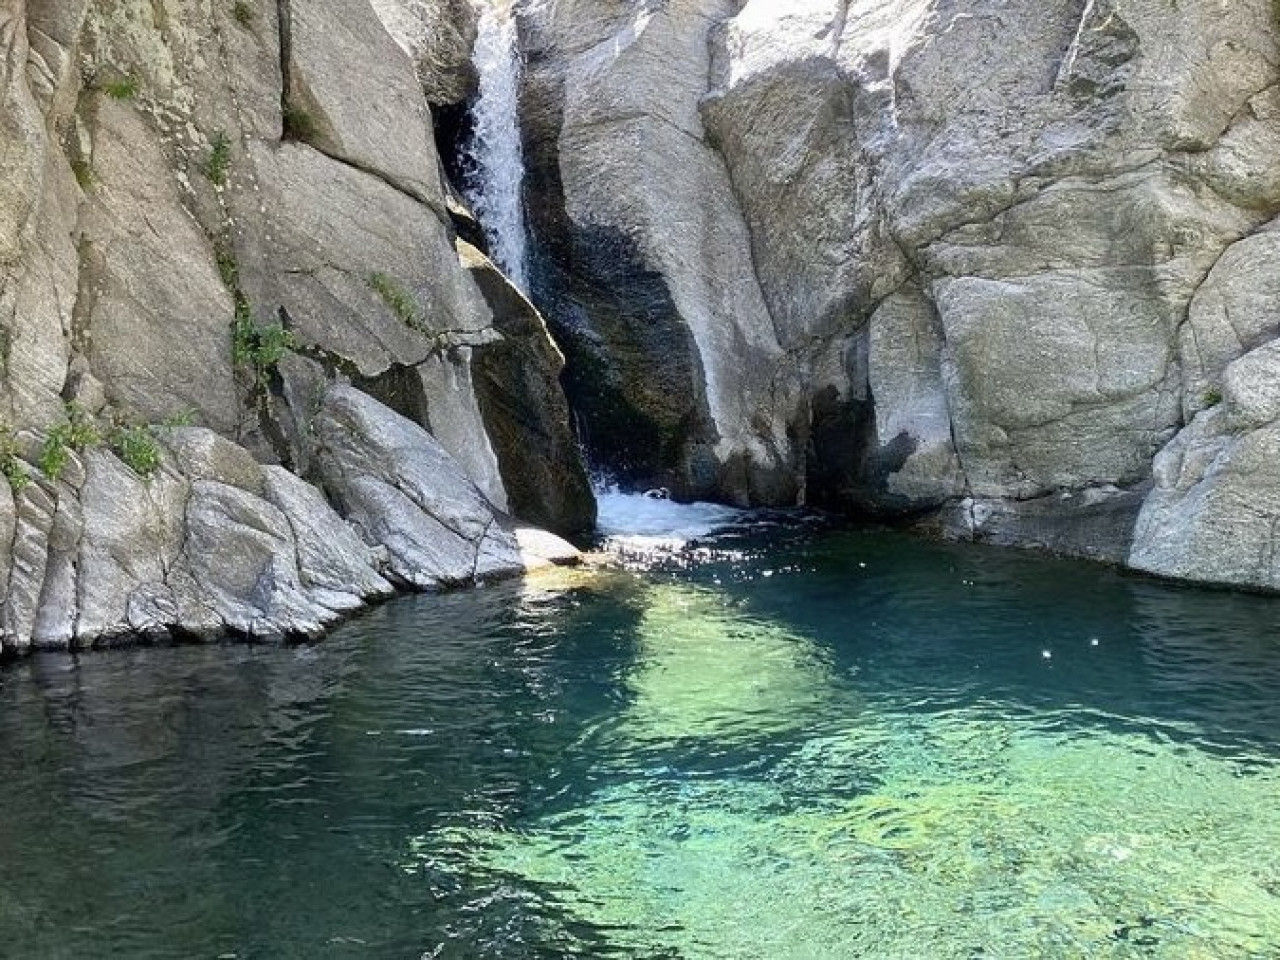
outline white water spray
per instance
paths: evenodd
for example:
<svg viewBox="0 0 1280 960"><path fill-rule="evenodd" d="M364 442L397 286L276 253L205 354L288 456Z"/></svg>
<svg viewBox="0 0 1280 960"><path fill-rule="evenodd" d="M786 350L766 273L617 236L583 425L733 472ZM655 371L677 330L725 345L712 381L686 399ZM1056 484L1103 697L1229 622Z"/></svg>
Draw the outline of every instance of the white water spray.
<svg viewBox="0 0 1280 960"><path fill-rule="evenodd" d="M598 507L598 531L605 539L606 548L631 553L664 553L678 551L691 542L728 528L748 523L747 512L734 508L710 503L695 503L683 504L638 493L623 493L616 487L595 490Z"/></svg>
<svg viewBox="0 0 1280 960"><path fill-rule="evenodd" d="M487 237L493 259L517 288L527 292L526 238L522 197L524 166L518 115L521 66L516 22L508 1L500 0L479 0L481 12L473 58L479 77L479 91L473 108L474 130L468 149L469 171L466 196Z"/></svg>

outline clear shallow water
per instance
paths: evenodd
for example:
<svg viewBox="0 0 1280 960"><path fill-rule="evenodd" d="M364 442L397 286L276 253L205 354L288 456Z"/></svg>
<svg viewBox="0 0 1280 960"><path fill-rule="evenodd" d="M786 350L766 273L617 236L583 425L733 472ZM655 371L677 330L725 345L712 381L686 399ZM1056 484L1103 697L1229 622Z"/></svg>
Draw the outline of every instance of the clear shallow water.
<svg viewBox="0 0 1280 960"><path fill-rule="evenodd" d="M606 957L682 958L1277 957L1280 937L1280 601L1175 588L1085 565L873 533L782 533L768 545L747 536L715 540L648 573L622 569L389 603L312 648L169 648L34 659L0 671L0 956L25 958Z"/></svg>

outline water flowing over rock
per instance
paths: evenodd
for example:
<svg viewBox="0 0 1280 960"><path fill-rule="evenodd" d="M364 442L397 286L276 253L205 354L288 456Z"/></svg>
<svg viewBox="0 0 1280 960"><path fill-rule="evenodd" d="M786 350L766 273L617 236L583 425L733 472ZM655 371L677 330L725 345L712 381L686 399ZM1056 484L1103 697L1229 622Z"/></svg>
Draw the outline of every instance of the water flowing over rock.
<svg viewBox="0 0 1280 960"><path fill-rule="evenodd" d="M485 231L492 259L521 291L528 289L526 239L522 194L524 166L518 111L521 65L516 22L506 1L484 2L479 18L473 57L479 85L472 108L474 126L467 159L470 165L466 196Z"/></svg>

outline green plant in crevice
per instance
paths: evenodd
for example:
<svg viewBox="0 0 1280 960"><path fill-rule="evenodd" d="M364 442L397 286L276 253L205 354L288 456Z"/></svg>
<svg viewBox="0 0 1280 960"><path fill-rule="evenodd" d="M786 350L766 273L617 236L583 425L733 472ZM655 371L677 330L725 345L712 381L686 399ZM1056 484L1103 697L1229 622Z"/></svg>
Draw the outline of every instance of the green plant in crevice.
<svg viewBox="0 0 1280 960"><path fill-rule="evenodd" d="M0 471L6 478L13 493L16 494L30 484L31 478L25 462L20 458L15 434L11 428L5 427L0 433Z"/></svg>
<svg viewBox="0 0 1280 960"><path fill-rule="evenodd" d="M81 189L87 193L92 190L95 184L95 180L91 164L87 160L81 159L75 159L70 161L70 167L77 182Z"/></svg>
<svg viewBox="0 0 1280 960"><path fill-rule="evenodd" d="M305 142L314 139L317 132L317 125L313 117L306 111L292 104L286 104L283 111L283 135L285 139Z"/></svg>
<svg viewBox="0 0 1280 960"><path fill-rule="evenodd" d="M387 274L380 272L372 272L366 282L370 288L396 316L405 325L420 332L426 332L422 313L415 299L401 284Z"/></svg>
<svg viewBox="0 0 1280 960"><path fill-rule="evenodd" d="M225 186L231 162L231 141L225 131L219 130L213 134L209 152L203 163L203 172L207 179L216 186L221 187Z"/></svg>
<svg viewBox="0 0 1280 960"><path fill-rule="evenodd" d="M69 445L66 425L60 425L50 430L45 439L37 464L41 472L51 480L56 481L60 479L69 459Z"/></svg>
<svg viewBox="0 0 1280 960"><path fill-rule="evenodd" d="M1217 387L1206 390L1202 397L1203 408L1207 409L1219 405L1223 400L1223 392Z"/></svg>
<svg viewBox="0 0 1280 960"><path fill-rule="evenodd" d="M78 403L70 402L65 405L65 411L67 418L67 439L72 448L79 451L101 444L103 437L91 413Z"/></svg>
<svg viewBox="0 0 1280 960"><path fill-rule="evenodd" d="M224 234L213 238L213 246L215 261L221 280L233 296L239 295L240 291L238 262L233 247L229 238Z"/></svg>
<svg viewBox="0 0 1280 960"><path fill-rule="evenodd" d="M197 411L193 408L183 408L167 416L162 422L162 426L169 428L179 428L192 426L196 423Z"/></svg>
<svg viewBox="0 0 1280 960"><path fill-rule="evenodd" d="M135 100L139 92L139 85L137 79L131 75L126 75L121 78L104 83L100 89L113 99L123 101L130 101Z"/></svg>
<svg viewBox="0 0 1280 960"><path fill-rule="evenodd" d="M66 469L71 450L78 452L101 443L102 437L90 413L75 402L66 404L67 422L54 426L46 435L37 464L40 470L51 480L58 481Z"/></svg>
<svg viewBox="0 0 1280 960"><path fill-rule="evenodd" d="M160 445L151 428L145 425L133 423L124 423L116 426L110 437L110 447L116 454L135 474L144 479L150 478L161 465L162 457Z"/></svg>
<svg viewBox="0 0 1280 960"><path fill-rule="evenodd" d="M296 336L279 324L260 325L254 319L246 301L240 296L232 329L233 347L233 361L236 367L251 372L254 384L260 388L265 386L280 361L288 351L297 349L298 344Z"/></svg>
<svg viewBox="0 0 1280 960"><path fill-rule="evenodd" d="M229 238L224 234L213 239L215 260L221 279L232 295L234 306L234 314L231 327L233 365L237 370L250 372L253 385L260 389L265 386L279 362L287 352L298 348L297 336L279 324L260 325L254 317L249 301L241 287L238 261Z"/></svg>
<svg viewBox="0 0 1280 960"><path fill-rule="evenodd" d="M246 0L235 0L232 9L232 13L235 20L242 26L247 27L251 25L256 17L256 13L251 3Z"/></svg>

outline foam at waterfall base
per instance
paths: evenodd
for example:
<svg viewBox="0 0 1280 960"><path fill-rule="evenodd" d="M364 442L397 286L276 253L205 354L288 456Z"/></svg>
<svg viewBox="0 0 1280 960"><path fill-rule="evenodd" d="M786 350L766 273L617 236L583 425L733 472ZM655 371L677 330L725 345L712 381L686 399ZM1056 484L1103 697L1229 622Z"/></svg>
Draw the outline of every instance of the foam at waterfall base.
<svg viewBox="0 0 1280 960"><path fill-rule="evenodd" d="M748 522L749 512L728 506L699 502L685 504L635 493L623 493L615 486L597 493L598 513L597 528L607 548L646 552L678 551L693 541Z"/></svg>

